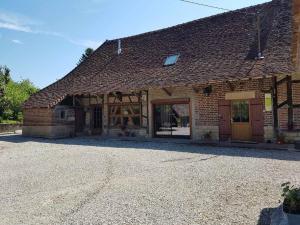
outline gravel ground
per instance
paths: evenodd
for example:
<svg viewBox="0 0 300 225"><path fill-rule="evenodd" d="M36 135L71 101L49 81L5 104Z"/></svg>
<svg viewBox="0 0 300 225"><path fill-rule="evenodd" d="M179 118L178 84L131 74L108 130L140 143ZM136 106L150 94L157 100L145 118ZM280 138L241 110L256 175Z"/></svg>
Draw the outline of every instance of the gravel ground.
<svg viewBox="0 0 300 225"><path fill-rule="evenodd" d="M161 225L176 224L180 225L191 224L219 225L268 224L268 216L280 199L280 184L287 181L300 182L300 153L292 152L204 147L194 145L156 142L143 142L108 140L102 140L94 138L81 138L51 141L47 140L25 138L18 135L0 136L0 224L6 225L17 224L72 224L76 225L85 224L145 224Z"/></svg>

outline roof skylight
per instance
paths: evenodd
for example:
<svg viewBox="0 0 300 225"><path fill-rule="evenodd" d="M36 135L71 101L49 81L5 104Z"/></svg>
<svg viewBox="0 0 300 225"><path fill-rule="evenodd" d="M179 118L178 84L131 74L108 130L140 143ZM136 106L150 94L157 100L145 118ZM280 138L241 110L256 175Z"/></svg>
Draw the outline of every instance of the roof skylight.
<svg viewBox="0 0 300 225"><path fill-rule="evenodd" d="M167 57L164 63L164 66L168 66L175 65L177 62L180 55L178 54L174 55L171 55Z"/></svg>

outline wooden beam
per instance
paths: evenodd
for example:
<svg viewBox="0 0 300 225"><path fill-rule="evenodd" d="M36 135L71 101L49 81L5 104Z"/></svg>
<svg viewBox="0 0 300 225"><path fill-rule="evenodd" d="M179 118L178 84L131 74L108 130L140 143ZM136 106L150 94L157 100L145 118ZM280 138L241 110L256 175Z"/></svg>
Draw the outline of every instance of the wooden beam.
<svg viewBox="0 0 300 225"><path fill-rule="evenodd" d="M166 88L162 88L162 89L167 95L172 96L172 93L168 90Z"/></svg>
<svg viewBox="0 0 300 225"><path fill-rule="evenodd" d="M263 93L271 93L272 92L272 88L271 88L267 90L261 89L262 94Z"/></svg>
<svg viewBox="0 0 300 225"><path fill-rule="evenodd" d="M288 128L289 130L293 130L293 93L292 84L292 80L291 76L288 76L287 79L287 96L288 112Z"/></svg>
<svg viewBox="0 0 300 225"><path fill-rule="evenodd" d="M282 84L286 82L288 80L288 76L278 81L277 82L277 86Z"/></svg>
<svg viewBox="0 0 300 225"><path fill-rule="evenodd" d="M272 79L272 90L273 106L273 124L275 132L275 135L277 139L278 133L278 94L277 83L277 79L278 78L274 77Z"/></svg>
<svg viewBox="0 0 300 225"><path fill-rule="evenodd" d="M277 106L278 109L283 107L284 106L288 104L288 101L287 100L281 103Z"/></svg>
<svg viewBox="0 0 300 225"><path fill-rule="evenodd" d="M73 106L74 108L76 104L76 100L74 94L73 96Z"/></svg>
<svg viewBox="0 0 300 225"><path fill-rule="evenodd" d="M295 104L294 103L293 108L300 108L300 104Z"/></svg>
<svg viewBox="0 0 300 225"><path fill-rule="evenodd" d="M293 80L292 83L298 84L299 82L300 84L300 80Z"/></svg>

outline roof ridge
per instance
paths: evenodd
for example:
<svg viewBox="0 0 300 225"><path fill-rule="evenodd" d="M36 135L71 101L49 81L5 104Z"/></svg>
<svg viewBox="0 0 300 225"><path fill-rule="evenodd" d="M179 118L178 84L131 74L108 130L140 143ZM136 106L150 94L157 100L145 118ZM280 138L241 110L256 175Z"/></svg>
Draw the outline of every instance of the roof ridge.
<svg viewBox="0 0 300 225"><path fill-rule="evenodd" d="M160 33L158 32L166 31L170 29L178 28L186 25L203 21L209 20L213 18L220 17L224 17L222 16L227 15L239 13L244 13L240 11L245 11L268 5L273 3L274 0L271 0L271 1L255 5L237 9L226 12L220 13L213 15L197 19L191 21L185 22L175 25L159 29L142 33L118 38L110 39L112 40L107 40L107 42L113 42L118 40L122 40L144 36L151 34Z"/></svg>

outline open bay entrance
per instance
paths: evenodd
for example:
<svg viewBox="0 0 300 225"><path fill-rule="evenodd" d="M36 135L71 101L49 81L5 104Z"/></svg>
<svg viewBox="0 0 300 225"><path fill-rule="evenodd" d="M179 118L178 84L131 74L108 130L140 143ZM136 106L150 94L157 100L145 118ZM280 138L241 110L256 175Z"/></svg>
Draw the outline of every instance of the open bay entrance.
<svg viewBox="0 0 300 225"><path fill-rule="evenodd" d="M190 107L189 103L165 103L161 104L154 104L154 137L163 137L184 138L191 138L190 115Z"/></svg>

